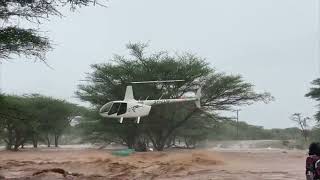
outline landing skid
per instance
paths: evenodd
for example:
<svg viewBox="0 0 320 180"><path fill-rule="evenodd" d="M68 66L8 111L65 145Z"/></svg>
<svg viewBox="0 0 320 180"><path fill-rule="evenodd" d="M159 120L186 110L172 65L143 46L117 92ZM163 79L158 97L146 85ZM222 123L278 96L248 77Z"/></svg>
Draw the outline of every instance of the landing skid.
<svg viewBox="0 0 320 180"><path fill-rule="evenodd" d="M142 117L137 117L137 119L135 119L135 123L139 124L140 122L140 118Z"/></svg>
<svg viewBox="0 0 320 180"><path fill-rule="evenodd" d="M125 118L121 117L119 120L119 121L122 125L123 122L123 119Z"/></svg>
<svg viewBox="0 0 320 180"><path fill-rule="evenodd" d="M134 121L135 123L140 124L140 121L141 117L137 117ZM121 123L123 123L123 119L125 118L121 117L119 120L119 123L123 124Z"/></svg>

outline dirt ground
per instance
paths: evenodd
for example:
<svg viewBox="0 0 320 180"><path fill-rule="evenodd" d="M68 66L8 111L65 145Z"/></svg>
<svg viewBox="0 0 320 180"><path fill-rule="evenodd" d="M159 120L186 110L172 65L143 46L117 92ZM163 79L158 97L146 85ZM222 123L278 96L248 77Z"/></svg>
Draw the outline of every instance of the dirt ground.
<svg viewBox="0 0 320 180"><path fill-rule="evenodd" d="M217 150L208 149L204 150L172 150L164 152L158 152L136 153L127 157L117 157L111 154L111 150L83 149L75 149L61 148L51 149L41 148L37 150L29 149L16 152L0 151L0 177L7 179L30 179L34 180L69 179L98 179L131 180L135 179L143 180L154 179L158 180L171 179L195 179L199 180L203 179L220 180L224 179L229 180L261 180L259 179L274 180L279 179L283 180L304 179L304 170L305 152L294 150L267 149L251 150L225 150L221 149Z"/></svg>

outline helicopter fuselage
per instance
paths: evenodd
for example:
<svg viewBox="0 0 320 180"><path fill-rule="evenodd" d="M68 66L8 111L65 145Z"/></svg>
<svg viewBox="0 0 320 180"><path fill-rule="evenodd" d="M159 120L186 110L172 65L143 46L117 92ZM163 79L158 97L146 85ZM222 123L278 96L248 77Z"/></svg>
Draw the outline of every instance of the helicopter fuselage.
<svg viewBox="0 0 320 180"><path fill-rule="evenodd" d="M192 98L188 98L184 99L185 98L177 99L169 99L147 100L135 100L133 96L132 86L127 86L124 100L114 101L109 102L102 106L99 112L102 117L111 118L119 118L119 122L122 123L124 118L135 118L137 123L139 123L141 117L148 116L153 105L163 104L176 103L186 102L190 101L194 101L196 105L196 107L200 108L200 100L201 88L199 88L196 94L196 97Z"/></svg>
<svg viewBox="0 0 320 180"><path fill-rule="evenodd" d="M149 105L143 104L137 101L113 101L104 105L100 110L100 115L104 117L113 118L122 118L120 117L126 118L130 118L143 117L148 115L151 109L151 106Z"/></svg>

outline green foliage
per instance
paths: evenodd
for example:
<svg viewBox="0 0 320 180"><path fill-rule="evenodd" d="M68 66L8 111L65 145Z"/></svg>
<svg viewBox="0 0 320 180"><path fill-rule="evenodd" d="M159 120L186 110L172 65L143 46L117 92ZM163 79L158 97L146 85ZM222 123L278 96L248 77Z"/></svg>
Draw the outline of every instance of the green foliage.
<svg viewBox="0 0 320 180"><path fill-rule="evenodd" d="M12 18L24 18L29 20L43 18L49 18L47 17L51 15L51 16L56 15L60 16L62 15L59 10L58 8L62 6L69 5L73 9L83 6L88 6L88 5L97 3L96 0L1 0L0 3L0 19L7 20L7 21L11 19Z"/></svg>
<svg viewBox="0 0 320 180"><path fill-rule="evenodd" d="M124 131L128 129L124 128L126 125L119 124L115 119L104 119L98 114L97 110L93 110L89 111L80 119L79 124L75 128L79 129L84 141L88 141L94 143L100 143L104 142L107 143L116 142L121 144L125 141L121 139L121 134L124 134L123 130Z"/></svg>
<svg viewBox="0 0 320 180"><path fill-rule="evenodd" d="M60 137L65 130L70 127L70 123L73 118L77 115L79 115L78 107L75 105L67 102L63 100L54 99L52 98L39 95L32 95L28 97L31 99L33 107L32 111L34 114L34 116L38 118L40 125L39 123L40 134L45 137L47 141L47 145L50 146L50 142L49 135L53 135L56 148L58 145L58 141Z"/></svg>
<svg viewBox="0 0 320 180"><path fill-rule="evenodd" d="M221 118L216 115L206 113L202 111L199 111L193 115L184 125L177 129L175 133L174 134L176 138L181 139L183 140L187 148L194 148L202 141L206 140L212 132L216 130L218 125ZM176 141L173 142L176 143Z"/></svg>
<svg viewBox="0 0 320 180"><path fill-rule="evenodd" d="M233 106L249 105L254 102L262 101L267 102L272 101L273 97L268 93L257 93L253 91L253 85L244 81L240 75L227 75L224 73L215 73L209 75L206 80L203 87L202 106L209 109L214 110L231 110Z"/></svg>
<svg viewBox="0 0 320 180"><path fill-rule="evenodd" d="M71 9L79 7L97 3L95 0L0 0L0 19L1 23L0 30L0 59L7 59L14 55L24 55L28 57L33 57L37 58L41 60L45 60L45 53L51 49L50 43L47 37L42 36L34 29L26 29L22 27L19 27L19 22L22 20L27 20L36 24L40 23L42 19L47 19L51 16L62 16L58 8L62 6L70 5Z"/></svg>
<svg viewBox="0 0 320 180"><path fill-rule="evenodd" d="M11 149L13 145L15 150L28 141L32 141L34 147L37 147L38 142L41 138L45 139L50 147L50 141L49 137L50 135L54 136L55 146L58 146L58 142L59 138L70 125L70 122L74 116L79 115L79 110L83 109L65 101L34 94L35 95L23 96L11 96L7 95L3 97L0 110L0 130L1 136L7 144L7 148Z"/></svg>
<svg viewBox="0 0 320 180"><path fill-rule="evenodd" d="M218 122L215 127L209 134L208 137L209 140L297 140L301 138L301 130L297 128L275 129L264 129L264 128L260 126L256 126L248 124L245 122L237 122L233 120L227 120L226 118L226 120ZM238 135L237 137L236 131L237 125L238 127Z"/></svg>
<svg viewBox="0 0 320 180"><path fill-rule="evenodd" d="M0 58L5 59L9 58L12 54L18 55L35 56L42 60L44 60L44 56L47 51L51 49L50 43L46 37L42 37L38 35L36 31L31 29L23 29L16 27L8 27L4 28L0 28Z"/></svg>
<svg viewBox="0 0 320 180"><path fill-rule="evenodd" d="M311 129L310 136L310 142L319 142L320 140L320 126L319 124L317 125Z"/></svg>
<svg viewBox="0 0 320 180"><path fill-rule="evenodd" d="M7 145L7 149L12 149L13 145L16 151L20 145L26 141L26 137L30 130L35 126L36 122L32 117L28 110L29 101L25 97L11 96L5 96L1 104L0 114L1 119L0 123L0 131Z"/></svg>
<svg viewBox="0 0 320 180"><path fill-rule="evenodd" d="M147 55L145 52L146 44L130 44L126 46L129 49L131 57L115 55L111 63L99 64L92 65L93 72L87 76L87 80L91 83L79 85L79 89L76 93L81 100L89 102L97 109L107 102L122 99L125 91L126 86L129 82L136 81L183 79L185 82L178 82L174 84L144 84L134 85L134 96L139 99L177 98L181 97L186 92L197 89L201 85L203 88L203 94L201 103L205 111L225 110L229 110L236 106L247 105L257 101L268 101L273 98L267 93L255 93L251 84L244 82L240 76L228 75L221 73L216 73L204 59L189 53L170 55L168 52L164 51ZM129 120L124 121L127 124L119 124L114 120L95 118L100 124L101 132L96 134L97 138L103 135L109 136L110 140L114 138L123 140L129 146L146 137L151 141L156 149L162 150L174 134L182 127L188 128L188 138L201 139L206 135L201 133L201 131L206 132L204 122L200 129L192 128L192 123L186 126L188 121L198 116L202 113L207 113L198 109L193 105L186 103L180 104L158 105L153 107L148 117L142 119L142 124L138 127ZM87 136L95 136L92 133ZM185 133L183 136L187 137Z"/></svg>
<svg viewBox="0 0 320 180"><path fill-rule="evenodd" d="M315 80L311 83L313 86L314 87L310 88L310 90L305 96L313 99L317 101L320 101L320 78ZM315 115L315 119L319 122L320 122L320 111L319 109Z"/></svg>
<svg viewBox="0 0 320 180"><path fill-rule="evenodd" d="M186 81L172 85L168 84L162 84L160 88L153 84L142 85L134 86L134 94L136 98L144 99L149 97L149 99L162 97L164 98L181 96L181 94L187 91L196 84L192 83L197 79L208 75L212 70L204 60L191 54L184 54L180 56L170 56L168 52L161 52L152 54L149 56L144 55L144 44L129 44L128 47L133 58L127 58L117 55L110 61L115 63L96 64L92 65L93 73L86 78L93 83L92 84L86 85L79 85L79 89L76 93L82 100L87 101L98 107L109 101L123 99L124 92L128 83L133 81L158 80L179 79L183 79Z"/></svg>
<svg viewBox="0 0 320 180"><path fill-rule="evenodd" d="M298 128L294 127L294 128L276 129L267 130L272 134L272 139L291 140L289 139L299 139L301 136L301 130Z"/></svg>

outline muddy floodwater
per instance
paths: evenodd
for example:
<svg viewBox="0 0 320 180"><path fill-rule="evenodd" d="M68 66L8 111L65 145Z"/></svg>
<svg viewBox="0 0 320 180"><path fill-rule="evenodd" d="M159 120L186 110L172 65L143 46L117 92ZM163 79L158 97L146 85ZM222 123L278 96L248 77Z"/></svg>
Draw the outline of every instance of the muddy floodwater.
<svg viewBox="0 0 320 180"><path fill-rule="evenodd" d="M220 180L224 179L229 180L258 180L262 179L271 180L299 180L304 179L304 171L305 151L264 148L260 149L224 149L220 148L196 150L171 150L163 152L156 152L136 153L127 157L118 157L111 154L111 150L101 150L90 148L68 148L67 147L50 149L46 148L32 149L26 149L18 152L0 151L0 175L2 179L41 179L45 180L58 179L103 179L126 180L143 180L153 179L157 180L172 179L195 179L199 180L203 179Z"/></svg>

